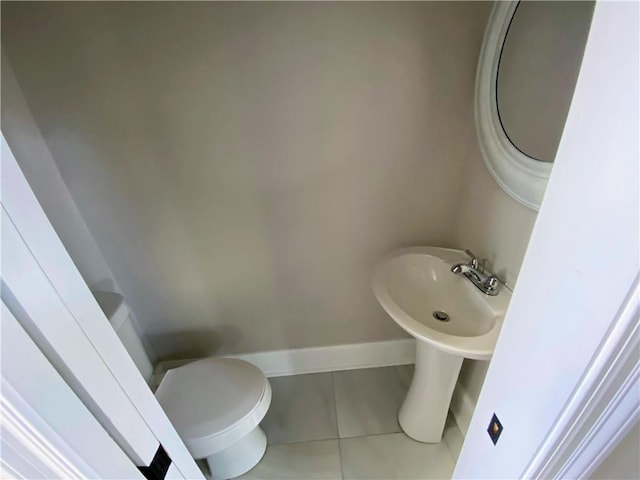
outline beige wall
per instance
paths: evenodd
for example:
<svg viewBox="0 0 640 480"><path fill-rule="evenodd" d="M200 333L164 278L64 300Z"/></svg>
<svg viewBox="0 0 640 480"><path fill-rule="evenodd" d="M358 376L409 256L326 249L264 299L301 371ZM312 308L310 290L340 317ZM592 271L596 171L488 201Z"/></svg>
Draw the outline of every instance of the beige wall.
<svg viewBox="0 0 640 480"><path fill-rule="evenodd" d="M491 176L484 163L476 138L475 131L471 131L467 141L468 148L460 190L459 202L457 211L453 245L457 247L470 249L478 258L486 259L488 269L496 273L507 282L508 286L513 289L516 282L537 214L538 213L522 205L505 193ZM489 363L485 361L465 360L462 367L451 406L460 427L466 433L474 409L482 387Z"/></svg>
<svg viewBox="0 0 640 480"><path fill-rule="evenodd" d="M461 180L459 201L454 232L454 245L460 248L469 248L479 259L485 259L487 267L504 279L511 289L515 286L537 212L524 206L505 193L491 176L484 162L479 149L475 131L471 131L468 140L468 151L464 167L464 173Z"/></svg>
<svg viewBox="0 0 640 480"><path fill-rule="evenodd" d="M623 480L634 480L640 478L640 424L636 423L634 427L627 433L593 473L591 474L590 479L595 480L608 480L612 479Z"/></svg>
<svg viewBox="0 0 640 480"><path fill-rule="evenodd" d="M121 289L68 189L33 117L11 67L3 51L2 56L1 103L2 132L19 162L20 168L27 179L39 202L86 283L94 291L108 291L122 293ZM155 351L145 337L135 314L131 314L134 325L141 336L146 350L151 357L155 358Z"/></svg>
<svg viewBox="0 0 640 480"><path fill-rule="evenodd" d="M382 254L397 247L416 244L449 245L457 222L457 242L488 256L483 240L468 242L456 213L463 163L467 144L459 139L471 130L471 110L475 65L490 5L482 3L245 3L2 3L2 45L50 151L86 223L159 356L254 351L382 340L404 336L377 304L369 288L372 267Z"/></svg>
<svg viewBox="0 0 640 480"><path fill-rule="evenodd" d="M56 228L58 235L81 272L86 283L106 290L117 291L117 284L92 235L81 215L54 161L29 109L10 65L3 52L1 67L1 90L2 134L7 140L15 156L20 159L20 167L37 197L40 204L46 207L49 220Z"/></svg>

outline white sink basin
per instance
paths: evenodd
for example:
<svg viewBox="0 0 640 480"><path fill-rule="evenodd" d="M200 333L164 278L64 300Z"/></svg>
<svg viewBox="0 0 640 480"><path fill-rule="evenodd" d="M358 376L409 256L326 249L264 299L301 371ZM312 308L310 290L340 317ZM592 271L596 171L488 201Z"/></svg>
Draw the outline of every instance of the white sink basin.
<svg viewBox="0 0 640 480"><path fill-rule="evenodd" d="M503 287L495 297L483 293L464 276L451 273L451 267L456 264L469 262L469 258L463 251L436 247L413 247L394 252L383 258L376 269L373 280L373 290L382 307L402 328L416 338L416 363L412 383L398 415L399 422L404 432L415 440L435 443L440 442L451 399L463 359L489 360L493 352L512 293ZM435 316L443 317L446 313L446 321L439 320Z"/></svg>
<svg viewBox="0 0 640 480"><path fill-rule="evenodd" d="M463 251L434 247L413 247L394 252L382 259L375 272L372 286L376 297L388 315L410 334L442 351L470 359L487 360L491 357L512 292L503 287L497 296L490 296L481 292L464 275L455 275L450 270L453 265L470 260ZM434 312L445 312L448 316L448 322L439 321L434 316Z"/></svg>

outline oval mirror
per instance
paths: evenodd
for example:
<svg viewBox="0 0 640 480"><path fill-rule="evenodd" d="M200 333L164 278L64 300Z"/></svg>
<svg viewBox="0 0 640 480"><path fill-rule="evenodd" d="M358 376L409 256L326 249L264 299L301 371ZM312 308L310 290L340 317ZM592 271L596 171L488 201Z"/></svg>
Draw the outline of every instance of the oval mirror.
<svg viewBox="0 0 640 480"><path fill-rule="evenodd" d="M522 1L518 2L499 2L495 4L488 24L480 57L476 82L475 117L480 148L487 167L499 185L511 196L525 205L535 210L539 208L568 113L585 47L595 2L591 1Z"/></svg>

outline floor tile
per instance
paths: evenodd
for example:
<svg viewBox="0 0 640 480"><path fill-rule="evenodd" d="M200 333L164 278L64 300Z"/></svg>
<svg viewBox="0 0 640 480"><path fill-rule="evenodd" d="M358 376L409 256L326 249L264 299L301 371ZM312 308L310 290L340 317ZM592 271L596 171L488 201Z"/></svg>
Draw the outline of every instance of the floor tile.
<svg viewBox="0 0 640 480"><path fill-rule="evenodd" d="M433 444L427 444L414 441L402 433L379 435L345 439L340 439L343 474L344 479L382 479L386 480L399 479L450 479L453 472L454 463L445 443Z"/></svg>
<svg viewBox="0 0 640 480"><path fill-rule="evenodd" d="M261 425L267 435L268 443L273 444L337 438L337 427L332 379L330 373L301 375L270 378L273 395L270 408Z"/></svg>
<svg viewBox="0 0 640 480"><path fill-rule="evenodd" d="M405 378L401 375L398 367L385 367L379 368L342 371L333 373L339 436L343 438L375 434L392 433L401 431L397 418L398 411L408 389Z"/></svg>
<svg viewBox="0 0 640 480"><path fill-rule="evenodd" d="M451 412L449 412L445 425L443 440L446 443L454 461L457 462L464 440L464 437L456 421Z"/></svg>
<svg viewBox="0 0 640 480"><path fill-rule="evenodd" d="M317 441L275 445L269 445L261 462L249 472L238 478L247 479L273 480L298 479L342 479L338 440Z"/></svg>

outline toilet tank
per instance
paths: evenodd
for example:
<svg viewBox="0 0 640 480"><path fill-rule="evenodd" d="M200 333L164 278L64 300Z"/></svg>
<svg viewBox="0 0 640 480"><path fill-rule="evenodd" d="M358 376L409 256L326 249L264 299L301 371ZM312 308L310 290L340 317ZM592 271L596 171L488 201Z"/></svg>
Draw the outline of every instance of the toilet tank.
<svg viewBox="0 0 640 480"><path fill-rule="evenodd" d="M140 339L137 332L134 327L129 308L120 294L109 292L93 292L94 296L129 354L142 375L148 383L152 374L153 368Z"/></svg>

